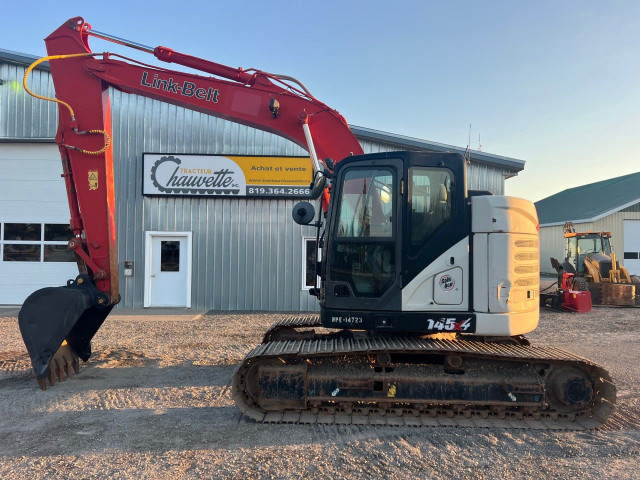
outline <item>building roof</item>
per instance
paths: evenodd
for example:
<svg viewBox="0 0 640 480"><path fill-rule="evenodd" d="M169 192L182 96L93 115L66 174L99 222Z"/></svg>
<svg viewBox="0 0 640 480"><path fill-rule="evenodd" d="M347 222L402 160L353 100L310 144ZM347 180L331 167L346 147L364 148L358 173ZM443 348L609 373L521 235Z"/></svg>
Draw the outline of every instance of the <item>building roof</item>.
<svg viewBox="0 0 640 480"><path fill-rule="evenodd" d="M523 171L526 162L523 160L512 158L475 150L467 150L466 148L449 145L412 137L381 131L359 126L351 125L351 131L360 139L365 139L394 144L405 149L417 148L437 152L450 152L470 155L472 161L484 163L500 167L516 172Z"/></svg>
<svg viewBox="0 0 640 480"><path fill-rule="evenodd" d="M517 159L464 148L440 143L418 138L406 136L359 126L351 125L350 128L357 138L381 142L398 146L398 150L417 149L438 152L450 152L464 154L468 154L473 162L478 162L505 169L514 174L523 170L526 161ZM28 66L40 57L8 50L0 49L0 61L13 64ZM49 62L43 62L35 68L50 71Z"/></svg>
<svg viewBox="0 0 640 480"><path fill-rule="evenodd" d="M0 49L0 61L7 63L22 65L28 66L40 57L10 50ZM50 71L49 61L40 64L35 68Z"/></svg>
<svg viewBox="0 0 640 480"><path fill-rule="evenodd" d="M567 221L577 223L590 222L606 216L640 202L640 172L568 189L541 200L535 203L541 227L562 224Z"/></svg>

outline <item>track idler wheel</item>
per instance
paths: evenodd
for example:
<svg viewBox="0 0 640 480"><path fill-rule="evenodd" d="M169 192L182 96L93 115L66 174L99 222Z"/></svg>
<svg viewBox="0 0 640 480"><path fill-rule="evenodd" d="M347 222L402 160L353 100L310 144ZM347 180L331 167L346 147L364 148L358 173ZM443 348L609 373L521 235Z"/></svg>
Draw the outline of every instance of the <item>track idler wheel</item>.
<svg viewBox="0 0 640 480"><path fill-rule="evenodd" d="M552 372L549 378L548 384L549 390L548 400L552 407L561 412L566 412L581 409L585 407L591 403L594 397L594 391L593 386L588 374L577 368L573 367L561 367Z"/></svg>

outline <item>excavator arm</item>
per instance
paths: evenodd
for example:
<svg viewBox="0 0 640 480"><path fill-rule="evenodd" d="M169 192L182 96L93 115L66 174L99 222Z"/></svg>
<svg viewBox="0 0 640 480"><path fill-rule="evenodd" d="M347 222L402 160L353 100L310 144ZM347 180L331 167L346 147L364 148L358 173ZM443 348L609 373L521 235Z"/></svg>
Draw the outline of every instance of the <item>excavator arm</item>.
<svg viewBox="0 0 640 480"><path fill-rule="evenodd" d="M318 160L330 158L337 162L350 155L363 154L362 148L339 113L313 97L307 89L293 78L252 69L233 68L161 47L152 48L93 30L80 16L66 22L45 39L60 114L56 141L59 146L71 215L70 224L74 237L68 245L76 254L81 275L64 287L51 287L35 291L25 302L19 316L20 328L40 384L44 389L46 377L53 383L53 369L60 380L64 371L71 374L71 364L77 368L76 355L86 361L91 354L90 341L112 308L119 300L114 175L109 88L151 98L267 131L286 138L308 150L317 173L325 168ZM116 54L92 52L89 46L89 36L94 36L152 54L161 61L179 64L214 76L190 74L149 65ZM64 355L55 356L60 344L68 348ZM325 210L328 203L328 190L322 194ZM29 92L26 77L35 64L26 71L25 87Z"/></svg>

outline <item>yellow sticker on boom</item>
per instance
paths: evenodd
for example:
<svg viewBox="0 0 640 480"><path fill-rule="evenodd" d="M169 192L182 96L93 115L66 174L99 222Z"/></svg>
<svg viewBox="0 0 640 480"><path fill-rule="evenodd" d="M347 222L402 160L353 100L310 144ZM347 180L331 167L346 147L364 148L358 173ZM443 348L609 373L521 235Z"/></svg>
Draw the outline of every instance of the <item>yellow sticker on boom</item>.
<svg viewBox="0 0 640 480"><path fill-rule="evenodd" d="M97 190L99 185L98 180L98 171L96 170L89 170L88 173L89 190Z"/></svg>
<svg viewBox="0 0 640 480"><path fill-rule="evenodd" d="M394 384L389 384L388 386L387 397L390 398L395 398L396 396L396 385Z"/></svg>

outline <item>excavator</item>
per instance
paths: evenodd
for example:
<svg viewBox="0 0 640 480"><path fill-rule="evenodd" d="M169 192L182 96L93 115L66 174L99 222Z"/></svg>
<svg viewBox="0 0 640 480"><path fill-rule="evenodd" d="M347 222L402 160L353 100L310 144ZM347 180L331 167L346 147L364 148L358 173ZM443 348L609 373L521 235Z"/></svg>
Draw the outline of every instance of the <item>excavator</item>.
<svg viewBox="0 0 640 480"><path fill-rule="evenodd" d="M278 134L307 149L314 169L310 199L296 204L291 215L296 222L315 227L322 256L316 263L321 286L310 291L319 300L320 315L292 317L275 323L237 368L232 379L232 396L241 413L259 422L496 426L522 428L591 429L604 424L616 405L616 388L607 370L593 362L555 348L531 345L523 335L536 329L539 319L539 260L538 219L530 201L467 189L466 159L457 154L402 151L365 154L341 114L318 100L295 78L254 69L233 68L161 47L154 48L94 30L80 16L67 21L45 39L48 55L26 69L24 84L29 93L27 75L40 62L49 60L59 111L58 142L71 214L70 225L74 235L68 246L76 255L80 274L64 286L40 289L26 299L19 314L20 329L41 389L79 371L79 358L86 362L91 355L91 340L119 300L113 163L109 87L166 102ZM91 36L154 55L157 59L202 71L199 75L153 66L113 53L93 53L88 45Z"/></svg>

